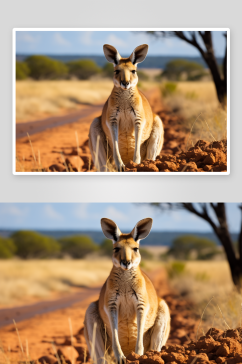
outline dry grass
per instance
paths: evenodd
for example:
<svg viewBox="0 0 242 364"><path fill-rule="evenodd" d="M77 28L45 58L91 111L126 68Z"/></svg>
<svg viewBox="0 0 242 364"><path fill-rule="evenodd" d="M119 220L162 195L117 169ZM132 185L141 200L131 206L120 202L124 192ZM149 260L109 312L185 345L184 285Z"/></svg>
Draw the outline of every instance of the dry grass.
<svg viewBox="0 0 242 364"><path fill-rule="evenodd" d="M177 291L181 296L193 302L194 304L194 310L197 316L201 316L204 309L209 300L213 297L205 312L203 319L204 323L204 331L212 326L225 329L226 325L224 319L231 328L238 327L240 322L242 312L241 311L242 296L235 288L232 281L228 264L226 261L193 261L185 263L185 271L176 275L170 279L171 287ZM221 316L220 308L222 312Z"/></svg>
<svg viewBox="0 0 242 364"><path fill-rule="evenodd" d="M112 265L111 259L100 258L97 260L31 260L26 261L22 260L2 260L0 264L0 305L3 305L19 303L19 300L34 298L42 298L47 296L54 292L69 292L73 286L88 286L99 285L105 280L111 269Z"/></svg>
<svg viewBox="0 0 242 364"><path fill-rule="evenodd" d="M74 110L80 108L80 104L95 104L104 102L109 95L113 86L112 80L106 79L100 80L74 81L67 80L53 81L33 81L29 80L16 82L16 119L21 122L25 121L29 121L44 115L55 115L59 113L63 110Z"/></svg>
<svg viewBox="0 0 242 364"><path fill-rule="evenodd" d="M110 94L113 86L113 81L110 79L94 79L85 81L77 80L42 81L27 80L25 81L16 81L16 118L17 122L22 122L34 120L38 118L56 115L64 111L72 111L77 109L86 104L93 104L104 103ZM153 82L142 82L139 88L146 90L157 85Z"/></svg>
<svg viewBox="0 0 242 364"><path fill-rule="evenodd" d="M227 111L221 107L217 99L215 87L213 81L208 81L206 82L176 82L176 90L164 96L164 84L161 88L165 104L175 113L179 114L184 120L184 126L191 131L188 148L194 145L198 139L204 139L209 141L225 139L227 135Z"/></svg>
<svg viewBox="0 0 242 364"><path fill-rule="evenodd" d="M19 304L32 299L39 299L44 298L54 293L70 291L73 287L101 285L105 280L109 274L112 267L112 262L110 258L90 256L90 258L79 260L0 260L0 305ZM142 263L142 268L146 271L150 271L156 269L162 265L158 262L152 262L146 261Z"/></svg>

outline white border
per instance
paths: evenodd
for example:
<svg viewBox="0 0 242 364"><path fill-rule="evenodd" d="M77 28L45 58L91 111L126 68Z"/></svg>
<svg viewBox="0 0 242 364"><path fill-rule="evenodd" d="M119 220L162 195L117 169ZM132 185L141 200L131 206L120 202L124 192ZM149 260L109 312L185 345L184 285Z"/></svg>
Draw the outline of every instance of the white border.
<svg viewBox="0 0 242 364"><path fill-rule="evenodd" d="M208 175L212 176L216 175L223 176L230 174L230 29L228 28L13 28L12 39L12 67L13 71L12 76L12 93L13 115L13 157L13 175L42 175L49 176L56 175L58 176L63 175L67 176L72 175L88 175L86 176L95 175L132 175L130 176L139 175L154 175L158 176L163 175L193 175L199 176ZM162 31L180 31L178 30L186 31L194 31L198 30L207 31L227 31L227 172L132 172L94 172L93 173L81 172L16 172L15 168L16 166L16 82L15 78L16 70L16 32L19 31Z"/></svg>

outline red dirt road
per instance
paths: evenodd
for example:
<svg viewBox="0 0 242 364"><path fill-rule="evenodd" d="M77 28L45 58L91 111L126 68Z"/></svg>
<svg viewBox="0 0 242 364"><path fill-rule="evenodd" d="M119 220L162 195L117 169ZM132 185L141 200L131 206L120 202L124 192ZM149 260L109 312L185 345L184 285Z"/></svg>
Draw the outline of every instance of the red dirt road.
<svg viewBox="0 0 242 364"><path fill-rule="evenodd" d="M26 350L29 354L29 357L34 360L47 355L53 358L56 349L64 353L68 352L70 345L70 329L69 322L71 322L74 337L73 340L73 345L79 354L76 362L83 362L83 356L86 349L86 345L83 333L83 322L86 309L90 303L98 298L98 291L86 297L82 297L79 302L74 303L70 301L70 306L51 312L38 315L30 319L19 322L17 326L23 349L23 354L21 350L16 330L13 324L0 328L0 341L6 354L0 354L0 363L4 360L5 355L15 362L26 360ZM192 318L188 302L182 300L171 293L167 281L164 269L149 274L158 292L159 296L165 298L170 308L172 321L172 327L169 342L175 344L182 344L188 341L194 336L195 320Z"/></svg>

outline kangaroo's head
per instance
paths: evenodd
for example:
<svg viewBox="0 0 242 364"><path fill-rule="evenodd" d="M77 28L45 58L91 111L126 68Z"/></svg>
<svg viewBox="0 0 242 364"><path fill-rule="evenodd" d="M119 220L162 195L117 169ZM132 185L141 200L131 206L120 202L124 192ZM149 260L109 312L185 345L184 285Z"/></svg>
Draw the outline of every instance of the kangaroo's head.
<svg viewBox="0 0 242 364"><path fill-rule="evenodd" d="M137 64L142 62L145 58L147 54L148 50L148 45L144 44L137 47L128 58L122 58L117 50L112 45L105 44L103 47L104 53L107 60L114 65L114 75L113 79L115 87L120 87L124 90L131 88L136 86L138 82L137 69Z"/></svg>
<svg viewBox="0 0 242 364"><path fill-rule="evenodd" d="M114 265L118 268L120 267L124 270L128 270L139 265L141 260L141 256L139 250L139 241L147 237L150 232L152 225L153 220L151 218L147 218L142 220L137 223L131 233L127 234L122 234L116 223L111 220L106 218L101 218L101 225L104 235L109 239L113 240L113 253L112 260Z"/></svg>

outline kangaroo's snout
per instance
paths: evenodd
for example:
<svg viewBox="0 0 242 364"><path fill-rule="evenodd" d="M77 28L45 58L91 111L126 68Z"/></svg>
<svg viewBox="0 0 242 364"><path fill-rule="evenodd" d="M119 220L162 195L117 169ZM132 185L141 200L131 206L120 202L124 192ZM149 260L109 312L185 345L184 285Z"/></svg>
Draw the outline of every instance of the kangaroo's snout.
<svg viewBox="0 0 242 364"><path fill-rule="evenodd" d="M130 261L125 260L121 260L121 267L124 269L130 269L131 265L131 261L129 260Z"/></svg>
<svg viewBox="0 0 242 364"><path fill-rule="evenodd" d="M122 88L127 89L129 88L130 84L130 82L128 81L124 81L126 80L120 82L122 83L120 84Z"/></svg>

